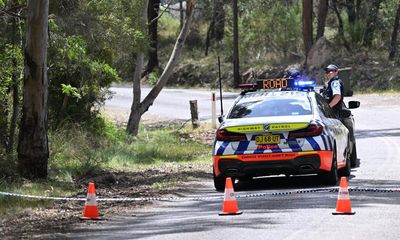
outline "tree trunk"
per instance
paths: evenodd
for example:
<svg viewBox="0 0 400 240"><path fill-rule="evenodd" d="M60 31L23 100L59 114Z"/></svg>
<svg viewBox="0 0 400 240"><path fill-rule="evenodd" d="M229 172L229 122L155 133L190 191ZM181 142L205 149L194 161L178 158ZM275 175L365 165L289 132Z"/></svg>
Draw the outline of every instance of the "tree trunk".
<svg viewBox="0 0 400 240"><path fill-rule="evenodd" d="M207 31L206 39L205 48L205 56L208 56L208 51L211 44L211 32L214 27L214 19L212 19L210 23L210 25Z"/></svg>
<svg viewBox="0 0 400 240"><path fill-rule="evenodd" d="M368 47L372 45L372 42L378 16L379 8L382 0L373 0L372 4L371 5L367 20L367 26L364 37L364 46L366 46Z"/></svg>
<svg viewBox="0 0 400 240"><path fill-rule="evenodd" d="M5 153L7 148L8 142L7 144L8 134L8 113L9 115L8 107L9 109L8 104L6 100L3 101L3 98L0 98L0 143L0 155L3 153Z"/></svg>
<svg viewBox="0 0 400 240"><path fill-rule="evenodd" d="M179 0L180 17L180 29L182 29L184 21L184 15L183 4L183 0Z"/></svg>
<svg viewBox="0 0 400 240"><path fill-rule="evenodd" d="M148 23L152 23L148 25L148 29L150 44L149 53L148 51L149 58L146 70L146 73L151 73L154 69L159 67L158 50L158 17L160 5L160 0L149 0L148 13Z"/></svg>
<svg viewBox="0 0 400 240"><path fill-rule="evenodd" d="M238 0L234 0L232 1L233 13L233 67L234 87L238 87L241 82L240 76L239 51L239 40L238 19Z"/></svg>
<svg viewBox="0 0 400 240"><path fill-rule="evenodd" d="M25 66L24 87L22 117L19 137L18 150L18 169L22 177L30 179L46 179L49 153L48 145L47 126L48 89L47 68L48 14L49 0L29 0L27 10L27 24L25 58Z"/></svg>
<svg viewBox="0 0 400 240"><path fill-rule="evenodd" d="M389 60L393 60L396 54L397 50L397 41L399 29L400 19L400 3L397 8L397 10L395 18L391 40L391 45L389 55Z"/></svg>
<svg viewBox="0 0 400 240"><path fill-rule="evenodd" d="M357 19L356 9L355 0L346 0L346 4L348 19L349 25L352 26L354 25Z"/></svg>
<svg viewBox="0 0 400 240"><path fill-rule="evenodd" d="M18 67L17 59L14 58L13 61L14 70L12 76L12 96L13 100L12 107L12 114L10 122L10 130L8 140L9 138L7 149L7 153L10 154L14 151L14 140L16 131L19 105L19 84L20 86L19 78L21 73L17 71ZM20 20L14 17L12 20L11 40L12 44L16 46L22 46L21 38L20 33ZM12 1L13 6L15 6L15 1Z"/></svg>
<svg viewBox="0 0 400 240"><path fill-rule="evenodd" d="M193 13L195 8L196 0L187 0L186 5L186 9L185 20L183 26L179 35L177 39L173 50L169 60L163 72L153 88L151 90L142 102L140 102L140 74L137 72L140 67L142 60L139 53L136 59L137 62L135 70L134 79L134 99L132 104L130 117L128 122L127 131L132 135L137 135L140 121L141 117L148 109L153 103L167 82L172 73L173 70L176 65L181 54L183 49L185 40L187 35L189 31L192 20Z"/></svg>
<svg viewBox="0 0 400 240"><path fill-rule="evenodd" d="M303 0L303 36L304 48L306 59L308 54L308 53L311 48L313 44L313 23L312 19L313 1L311 0Z"/></svg>
<svg viewBox="0 0 400 240"><path fill-rule="evenodd" d="M324 36L324 32L325 28L326 19L328 11L328 0L321 0L319 1L318 12L318 16L317 31L316 42L320 37Z"/></svg>
<svg viewBox="0 0 400 240"><path fill-rule="evenodd" d="M337 17L338 21L338 32L339 36L342 41L343 45L347 48L346 49L350 51L350 47L345 37L344 32L343 21L341 17L340 12L337 6L337 0L332 0L332 2L333 8Z"/></svg>
<svg viewBox="0 0 400 240"><path fill-rule="evenodd" d="M211 44L211 40L222 41L224 36L225 20L225 15L224 4L223 0L214 0L212 19L209 26L207 33L206 41L206 45L205 56L209 55L208 54L208 50Z"/></svg>

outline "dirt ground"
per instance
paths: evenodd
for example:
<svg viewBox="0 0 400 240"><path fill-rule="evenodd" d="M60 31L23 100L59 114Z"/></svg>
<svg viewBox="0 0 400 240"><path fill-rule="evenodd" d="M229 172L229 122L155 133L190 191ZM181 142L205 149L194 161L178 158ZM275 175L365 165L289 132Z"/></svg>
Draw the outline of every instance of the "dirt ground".
<svg viewBox="0 0 400 240"><path fill-rule="evenodd" d="M64 196L82 198L86 197L87 186L89 181L95 182L97 198L122 198L127 197L131 198L142 197L162 197L172 194L182 192L191 182L206 181L212 181L212 163L210 159L210 163L195 163L173 164L154 169L144 171L128 172L97 172L82 179L78 179L75 183L81 186L82 191L78 192L72 196ZM0 239L30 239L35 238L35 235L44 234L61 233L66 231L76 224L96 224L96 222L89 223L78 219L82 214L84 203L83 201L53 201L45 208L26 209L23 211L0 219ZM133 209L145 206L154 203L147 201L141 201L117 202L98 202L99 214L103 217L105 222L111 216L120 215L131 215ZM190 134L181 135L182 139L193 139L211 144L214 136L214 130L203 130L194 135ZM173 124L185 124L168 121L152 120L148 119L144 121L148 128L165 126Z"/></svg>

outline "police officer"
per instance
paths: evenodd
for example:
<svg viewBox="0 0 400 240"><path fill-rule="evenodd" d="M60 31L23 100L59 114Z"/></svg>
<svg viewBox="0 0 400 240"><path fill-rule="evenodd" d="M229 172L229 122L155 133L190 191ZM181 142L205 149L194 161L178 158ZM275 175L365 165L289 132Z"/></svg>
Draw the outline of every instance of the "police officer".
<svg viewBox="0 0 400 240"><path fill-rule="evenodd" d="M338 68L335 64L331 64L324 68L326 74L329 81L324 92L324 95L327 100L329 105L334 111L337 116L339 111L343 106L345 104L343 103L344 91L344 85L342 81L338 76Z"/></svg>

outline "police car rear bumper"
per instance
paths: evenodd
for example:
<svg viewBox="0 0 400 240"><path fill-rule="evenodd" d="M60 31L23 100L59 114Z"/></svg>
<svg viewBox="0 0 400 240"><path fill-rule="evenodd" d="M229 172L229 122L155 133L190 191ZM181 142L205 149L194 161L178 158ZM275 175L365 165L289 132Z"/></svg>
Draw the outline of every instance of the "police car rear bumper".
<svg viewBox="0 0 400 240"><path fill-rule="evenodd" d="M235 155L219 156L214 156L214 170L217 176L222 175L230 177L253 176L261 176L285 174L295 175L320 173L331 169L333 151L314 151L312 152L275 153L263 154Z"/></svg>

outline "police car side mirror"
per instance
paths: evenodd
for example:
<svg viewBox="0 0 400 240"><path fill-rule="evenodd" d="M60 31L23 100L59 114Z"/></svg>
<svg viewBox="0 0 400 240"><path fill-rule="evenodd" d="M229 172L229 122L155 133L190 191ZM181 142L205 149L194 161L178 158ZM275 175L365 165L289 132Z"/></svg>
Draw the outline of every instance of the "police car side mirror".
<svg viewBox="0 0 400 240"><path fill-rule="evenodd" d="M340 110L339 111L339 118L347 118L351 116L351 111L346 109L342 109Z"/></svg>
<svg viewBox="0 0 400 240"><path fill-rule="evenodd" d="M348 108L350 109L354 109L359 107L360 106L360 102L358 101L349 101L348 106L349 104Z"/></svg>
<svg viewBox="0 0 400 240"><path fill-rule="evenodd" d="M219 116L218 119L219 123L222 123L223 121L223 116Z"/></svg>

